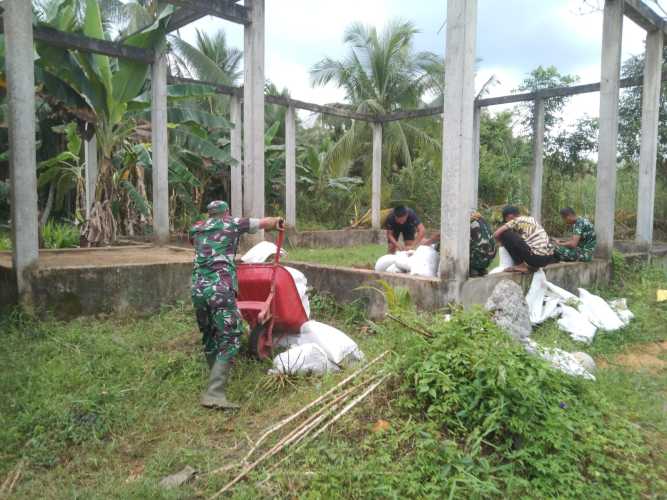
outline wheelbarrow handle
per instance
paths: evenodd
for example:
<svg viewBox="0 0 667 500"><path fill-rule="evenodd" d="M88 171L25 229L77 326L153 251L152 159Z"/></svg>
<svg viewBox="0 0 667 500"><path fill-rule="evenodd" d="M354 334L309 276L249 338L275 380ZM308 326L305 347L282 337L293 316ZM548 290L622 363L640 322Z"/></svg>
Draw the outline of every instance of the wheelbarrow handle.
<svg viewBox="0 0 667 500"><path fill-rule="evenodd" d="M278 229L277 244L276 243L277 249L274 259L274 264L279 264L285 233L285 229L284 220L280 219L277 228Z"/></svg>

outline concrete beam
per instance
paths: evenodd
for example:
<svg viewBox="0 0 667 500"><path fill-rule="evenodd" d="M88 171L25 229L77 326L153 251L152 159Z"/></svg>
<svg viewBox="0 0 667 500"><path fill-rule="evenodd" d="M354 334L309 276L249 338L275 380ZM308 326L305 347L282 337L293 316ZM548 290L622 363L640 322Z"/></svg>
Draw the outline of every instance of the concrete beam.
<svg viewBox="0 0 667 500"><path fill-rule="evenodd" d="M231 144L231 158L237 162L231 166L231 211L233 216L237 217L241 217L243 213L243 185L242 130L242 106L238 96L231 96L230 101L230 120L233 124L230 140Z"/></svg>
<svg viewBox="0 0 667 500"><path fill-rule="evenodd" d="M653 239L653 228L658 137L660 98L661 89L660 72L663 62L663 55L664 37L661 31L655 30L647 34L646 43L646 51L644 67L644 80L642 100L641 134L640 139L640 154L636 238L637 243L647 246L651 246Z"/></svg>
<svg viewBox="0 0 667 500"><path fill-rule="evenodd" d="M667 21L641 0L624 0L624 14L638 25L649 32L658 30L664 38L667 33Z"/></svg>
<svg viewBox="0 0 667 500"><path fill-rule="evenodd" d="M250 217L263 217L265 212L264 173L264 111L265 61L265 0L246 0L245 4L250 11L251 23L244 28L244 99L243 103L244 129L244 215Z"/></svg>
<svg viewBox="0 0 667 500"><path fill-rule="evenodd" d="M288 106L285 117L285 147L286 169L285 175L286 183L285 205L286 221L289 226L296 227L296 115L294 106Z"/></svg>
<svg viewBox="0 0 667 500"><path fill-rule="evenodd" d="M623 14L623 0L606 0L604 5L601 65L600 108L599 125L599 152L598 157L595 222L597 237L597 254L600 258L609 259L613 251L617 165L618 112L620 79Z"/></svg>
<svg viewBox="0 0 667 500"><path fill-rule="evenodd" d="M373 123L372 126L372 169L371 182L372 186L371 199L371 220L373 229L380 229L381 221L381 192L382 170L382 125L378 123Z"/></svg>
<svg viewBox="0 0 667 500"><path fill-rule="evenodd" d="M481 140L480 136L481 128L481 108L475 105L473 113L473 169L474 169L471 187L472 187L471 194L471 210L476 210L478 205L479 195L480 148L481 146L480 142Z"/></svg>
<svg viewBox="0 0 667 500"><path fill-rule="evenodd" d="M544 99L537 98L534 103L533 157L533 162L531 176L531 213L538 221L542 221L542 203L543 165L544 145L545 123L545 114Z"/></svg>
<svg viewBox="0 0 667 500"><path fill-rule="evenodd" d="M152 91L151 115L152 153L152 168L153 228L155 241L163 245L169 241L169 203L168 180L168 140L167 117L167 58L165 53L157 55L152 68L152 79L151 83Z"/></svg>
<svg viewBox="0 0 667 500"><path fill-rule="evenodd" d="M450 283L450 293L453 300L459 300L462 286L469 274L470 206L471 184L474 170L473 151L474 72L476 49L477 11L477 0L447 0L447 19L445 65L445 77L446 85L444 99L443 167L441 205L441 251L440 274L442 280Z"/></svg>
<svg viewBox="0 0 667 500"><path fill-rule="evenodd" d="M89 141L85 141L84 146L85 170L86 219L90 219L90 211L95 201L95 196L98 173L98 158L96 137L94 134Z"/></svg>
<svg viewBox="0 0 667 500"><path fill-rule="evenodd" d="M10 175L11 181L11 230L13 249L13 265L16 278L19 303L31 309L29 271L38 261L38 219L35 130L35 90L33 58L32 4L23 0L6 0L3 4L5 11L5 48L7 88Z"/></svg>
<svg viewBox="0 0 667 500"><path fill-rule="evenodd" d="M248 25L251 21L248 6L238 5L234 0L162 0L168 3L187 9L200 12L204 15L210 15L244 25Z"/></svg>

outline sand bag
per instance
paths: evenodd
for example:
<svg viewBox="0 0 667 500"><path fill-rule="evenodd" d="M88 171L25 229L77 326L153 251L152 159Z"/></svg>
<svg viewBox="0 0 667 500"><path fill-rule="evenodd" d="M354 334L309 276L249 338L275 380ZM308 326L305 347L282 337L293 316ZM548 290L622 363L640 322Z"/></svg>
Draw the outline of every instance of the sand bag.
<svg viewBox="0 0 667 500"><path fill-rule="evenodd" d="M387 270L391 267L391 266L395 264L396 259L396 255L390 254L386 254L388 255L381 256L376 262L374 269L377 272L391 272Z"/></svg>
<svg viewBox="0 0 667 500"><path fill-rule="evenodd" d="M536 355L549 362L552 367L572 376L578 376L588 380L595 380L595 376L582 364L579 357L573 354L558 348L545 348L539 345L531 339L527 339L524 345L527 352Z"/></svg>
<svg viewBox="0 0 667 500"><path fill-rule="evenodd" d="M309 298L307 294L307 280L304 274L300 271L296 269L291 267L285 266L285 269L289 272L292 277L294 281L301 301L305 312L307 317L310 318L310 313Z"/></svg>
<svg viewBox="0 0 667 500"><path fill-rule="evenodd" d="M396 257L394 264L401 272L410 273L412 264L411 260L412 252L404 251L395 253Z"/></svg>
<svg viewBox="0 0 667 500"><path fill-rule="evenodd" d="M437 276L439 260L439 254L432 246L426 245L420 245L410 258L410 274L418 276L430 277L432 278Z"/></svg>
<svg viewBox="0 0 667 500"><path fill-rule="evenodd" d="M337 366L329 361L326 354L322 348L313 343L305 343L291 348L275 357L273 361L273 368L268 372L274 374L286 374L290 375L301 374L322 374L340 370Z"/></svg>
<svg viewBox="0 0 667 500"><path fill-rule="evenodd" d="M498 253L499 257L499 265L495 268L490 271L489 274L493 274L497 273L502 272L506 269L515 265L513 260L509 253L504 247L500 246Z"/></svg>
<svg viewBox="0 0 667 500"><path fill-rule="evenodd" d="M300 334L297 338L300 346L306 343L314 343L323 349L330 361L338 365L348 362L360 361L364 359L364 355L359 349L357 344L343 332L333 327L317 321L311 320L301 326Z"/></svg>
<svg viewBox="0 0 667 500"><path fill-rule="evenodd" d="M600 297L592 294L581 288L580 287L579 294L580 304L578 308L581 313L587 317L590 322L602 330L607 331L614 331L624 327L625 325L606 301Z"/></svg>
<svg viewBox="0 0 667 500"><path fill-rule="evenodd" d="M620 299L617 299L607 302L614 311L626 327L634 317L634 315L629 309L627 305L627 301L624 297Z"/></svg>
<svg viewBox="0 0 667 500"><path fill-rule="evenodd" d="M403 272L394 264L391 264L386 270L385 272L390 273L399 273Z"/></svg>
<svg viewBox="0 0 667 500"><path fill-rule="evenodd" d="M277 252L277 247L273 242L263 241L258 243L245 253L241 258L242 262L247 263L263 263ZM286 256L287 252L283 249L281 249L281 256Z"/></svg>
<svg viewBox="0 0 667 500"><path fill-rule="evenodd" d="M597 330L597 327L589 321L587 317L576 309L572 307L563 304L560 306L561 316L557 322L559 328L564 331L568 332L573 340L590 344L593 340Z"/></svg>
<svg viewBox="0 0 667 500"><path fill-rule="evenodd" d="M544 301L547 288L547 283L546 276L543 270L539 269L533 276L530 288L526 296L526 301L529 308L530 318L531 324L535 325L544 321L543 316Z"/></svg>

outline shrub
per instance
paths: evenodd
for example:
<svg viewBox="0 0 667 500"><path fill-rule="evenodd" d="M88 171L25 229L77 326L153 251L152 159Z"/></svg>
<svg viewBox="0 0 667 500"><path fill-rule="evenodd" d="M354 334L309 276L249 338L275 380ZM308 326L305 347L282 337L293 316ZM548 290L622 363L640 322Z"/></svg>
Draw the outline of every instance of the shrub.
<svg viewBox="0 0 667 500"><path fill-rule="evenodd" d="M79 229L73 225L53 222L54 221L49 221L42 227L42 235L45 248L51 249L70 248L78 247L80 240L80 236Z"/></svg>

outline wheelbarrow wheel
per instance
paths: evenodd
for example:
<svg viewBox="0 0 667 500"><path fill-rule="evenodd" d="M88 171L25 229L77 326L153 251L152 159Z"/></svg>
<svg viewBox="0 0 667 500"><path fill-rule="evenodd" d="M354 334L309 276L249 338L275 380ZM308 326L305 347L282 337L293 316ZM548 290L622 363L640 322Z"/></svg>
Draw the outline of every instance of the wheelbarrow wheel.
<svg viewBox="0 0 667 500"><path fill-rule="evenodd" d="M259 359L264 359L270 356L271 352L271 348L268 344L267 339L265 334L267 326L259 324L252 329L250 333L249 342L250 351L253 356Z"/></svg>

